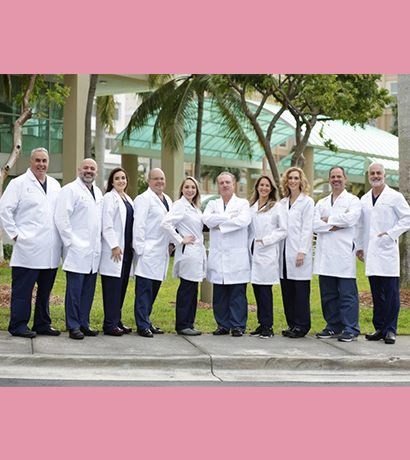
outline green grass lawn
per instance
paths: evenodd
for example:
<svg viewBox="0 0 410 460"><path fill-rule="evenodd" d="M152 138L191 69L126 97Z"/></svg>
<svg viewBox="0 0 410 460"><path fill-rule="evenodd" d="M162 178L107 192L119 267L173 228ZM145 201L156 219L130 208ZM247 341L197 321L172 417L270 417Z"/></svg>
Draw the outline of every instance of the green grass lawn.
<svg viewBox="0 0 410 460"><path fill-rule="evenodd" d="M168 332L174 332L175 306L175 297L179 281L171 277L171 266L166 281L162 284L151 318L153 323ZM60 269L54 286L52 294L61 298L57 305L51 305L51 316L55 327L65 331L64 307L65 275ZM311 306L312 328L310 334L320 331L325 325L321 312L318 280L316 276L312 279L311 294ZM100 278L98 277L97 287L91 314L91 327L101 330L103 318L102 296ZM286 326L279 286L274 286L274 313L275 317L274 331L278 335ZM135 328L133 311L134 295L134 279L131 277L123 310L123 323ZM212 332L216 326L211 309L199 308L197 314L196 327L207 333ZM371 321L372 313L372 308L361 306L360 313L360 324L362 333L374 331ZM400 312L398 334L410 334L410 310L403 308ZM368 281L364 274L364 265L358 261L358 268L357 277L358 287L361 292L370 290ZM7 330L9 315L9 308L0 308L0 330ZM0 266L1 273L0 284L11 283L11 272L7 265ZM249 311L248 330L254 329L257 325L256 312ZM255 304L252 287L248 284L248 304Z"/></svg>

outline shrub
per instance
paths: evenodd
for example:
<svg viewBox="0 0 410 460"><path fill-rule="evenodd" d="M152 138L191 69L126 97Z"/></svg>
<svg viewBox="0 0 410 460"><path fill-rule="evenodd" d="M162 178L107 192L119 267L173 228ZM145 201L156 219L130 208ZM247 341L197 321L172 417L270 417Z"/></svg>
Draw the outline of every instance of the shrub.
<svg viewBox="0 0 410 460"><path fill-rule="evenodd" d="M3 248L4 248L4 259L6 260L10 260L12 254L12 250L13 246L10 244L5 244Z"/></svg>

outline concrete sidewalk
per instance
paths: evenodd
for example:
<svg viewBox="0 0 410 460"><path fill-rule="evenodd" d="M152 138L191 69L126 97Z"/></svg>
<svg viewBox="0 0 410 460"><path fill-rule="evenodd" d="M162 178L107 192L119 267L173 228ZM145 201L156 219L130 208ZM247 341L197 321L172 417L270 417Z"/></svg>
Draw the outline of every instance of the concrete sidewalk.
<svg viewBox="0 0 410 460"><path fill-rule="evenodd" d="M58 337L37 336L34 340L10 336L7 332L0 332L0 375L2 379L117 381L201 382L205 385L211 382L273 382L287 384L293 383L348 384L410 384L410 336L399 336L395 345L387 345L382 341L369 343L361 336L356 342L342 343L334 339L319 340L312 336L299 339L290 339L279 336L268 339L263 339L247 336L236 338L228 336L216 337L207 334L197 337L188 337L171 334L158 335L151 339L139 337L134 333L120 337L105 336L101 334L97 337L88 337L80 341L69 340L67 332Z"/></svg>

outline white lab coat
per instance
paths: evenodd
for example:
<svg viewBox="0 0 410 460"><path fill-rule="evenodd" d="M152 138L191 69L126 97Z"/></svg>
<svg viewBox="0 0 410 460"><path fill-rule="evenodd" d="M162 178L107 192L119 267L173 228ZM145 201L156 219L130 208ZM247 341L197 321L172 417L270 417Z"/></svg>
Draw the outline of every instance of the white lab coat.
<svg viewBox="0 0 410 460"><path fill-rule="evenodd" d="M90 191L79 177L76 180L64 186L60 193L56 208L55 217L55 222L63 242L63 270L78 273L88 274L97 272L99 267L101 252L102 195L100 189L93 183L95 201Z"/></svg>
<svg viewBox="0 0 410 460"><path fill-rule="evenodd" d="M102 245L101 258L99 270L100 274L119 278L121 275L123 260L117 262L112 259L112 249L119 246L124 254L124 236L126 220L126 207L121 197L114 188L111 191L106 193L103 198L102 223ZM126 194L125 198L133 207L133 200Z"/></svg>
<svg viewBox="0 0 410 460"><path fill-rule="evenodd" d="M169 260L169 236L160 225L167 211L164 205L154 191L148 188L145 192L135 198L134 204L133 246L136 256L135 275L143 277L148 279L162 281L166 278ZM168 196L164 194L167 203L171 208L172 202Z"/></svg>
<svg viewBox="0 0 410 460"><path fill-rule="evenodd" d="M57 199L61 188L59 182L47 175L47 195L32 171L28 169L26 173L10 181L0 200L0 224L12 241L13 249L10 266L38 269L44 269L57 268L61 258L62 250L62 243L54 222L54 212ZM13 240L17 235L17 241Z"/></svg>
<svg viewBox="0 0 410 460"><path fill-rule="evenodd" d="M400 265L398 239L399 236L410 228L410 207L402 194L386 185L373 207L372 200L372 189L361 198L362 206L362 214L360 222L359 233L357 244L357 248L364 251L366 274L368 276L387 276L396 277L400 276ZM378 237L377 235L386 231L388 235Z"/></svg>
<svg viewBox="0 0 410 460"><path fill-rule="evenodd" d="M248 227L251 221L248 201L233 195L224 211L224 204L222 198L210 201L206 207L203 216L203 220L210 230L210 245L207 268L207 278L209 282L220 284L238 284L250 282L250 261L248 245Z"/></svg>
<svg viewBox="0 0 410 460"><path fill-rule="evenodd" d="M358 198L344 190L331 205L331 194L324 198L318 201L315 208L313 229L317 236L316 250L314 264L314 273L321 275L338 277L343 278L356 278L356 259L355 255L356 251L355 241L358 223L361 213L361 204ZM329 231L332 226L343 227L336 231ZM322 222L321 217L328 217L328 223Z"/></svg>
<svg viewBox="0 0 410 460"><path fill-rule="evenodd" d="M286 237L287 229L287 218L285 210L281 203L276 203L272 208L267 211L258 211L258 201L250 207L251 217L251 224L249 228L249 241L250 249L253 242L253 254L251 254L251 282L260 285L266 285L279 284L279 255L280 241ZM262 240L262 242L256 242L256 240Z"/></svg>
<svg viewBox="0 0 410 460"><path fill-rule="evenodd" d="M183 196L172 205L170 210L165 216L162 222L161 226L167 233L176 246L174 258L173 277L180 277L187 280L199 282L203 280L206 274L206 253L203 240L203 231L202 212L198 208L194 206ZM192 235L196 237L194 244L182 245L183 236Z"/></svg>
<svg viewBox="0 0 410 460"><path fill-rule="evenodd" d="M287 211L288 221L288 227L286 239L281 241L280 254L280 275L283 276L283 251L285 246L287 278L293 280L311 280L312 276L313 262L312 252L314 203L313 199L301 192L291 207L289 209L289 197L283 198L281 203ZM296 258L298 253L305 254L303 265L296 267Z"/></svg>

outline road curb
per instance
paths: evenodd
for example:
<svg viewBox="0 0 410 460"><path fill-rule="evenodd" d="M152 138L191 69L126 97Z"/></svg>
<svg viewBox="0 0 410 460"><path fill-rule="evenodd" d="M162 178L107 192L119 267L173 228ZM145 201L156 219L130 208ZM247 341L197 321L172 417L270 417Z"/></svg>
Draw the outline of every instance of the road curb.
<svg viewBox="0 0 410 460"><path fill-rule="evenodd" d="M212 356L213 371L224 370L282 370L311 370L315 371L326 370L339 370L337 371L350 370L354 371L363 370L380 370L384 371L389 370L408 370L410 373L410 358L390 357L374 357L352 356L330 357L306 356L302 357L278 356Z"/></svg>
<svg viewBox="0 0 410 460"><path fill-rule="evenodd" d="M219 370L291 370L384 370L410 370L410 357L383 357L343 356L338 357L300 356L286 356L274 355L260 356L238 355L234 356L226 355L208 355L204 353L196 356L140 356L136 355L128 356L109 356L87 355L70 356L47 354L0 354L0 366L24 366L28 369L49 368L53 367L79 369L87 369L95 367L117 369L128 369L183 370L207 370L213 372Z"/></svg>

